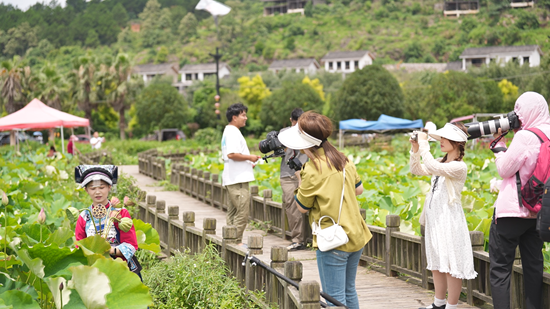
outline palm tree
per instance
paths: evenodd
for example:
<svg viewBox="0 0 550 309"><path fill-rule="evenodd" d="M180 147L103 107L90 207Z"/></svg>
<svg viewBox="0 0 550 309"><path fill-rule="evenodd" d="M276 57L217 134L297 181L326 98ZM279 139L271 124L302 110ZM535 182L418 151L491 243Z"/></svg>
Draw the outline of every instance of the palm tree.
<svg viewBox="0 0 550 309"><path fill-rule="evenodd" d="M63 98L66 94L67 88L67 84L65 80L62 75L58 74L57 67L50 63L46 63L39 72L37 80L37 89L35 96L42 101L47 105L56 109L61 110Z"/></svg>
<svg viewBox="0 0 550 309"><path fill-rule="evenodd" d="M138 78L132 78L131 74L133 67L127 54L118 54L115 59L114 63L109 67L103 75L105 79L102 83L107 100L119 115L119 127L121 140L125 139L126 120L125 115L126 110L130 107L132 100L130 100L143 85L142 80Z"/></svg>
<svg viewBox="0 0 550 309"><path fill-rule="evenodd" d="M4 61L0 64L0 80L2 88L1 90L1 94L5 101L5 108L7 113L10 114L20 109L24 106L21 102L22 92L21 80L22 78L22 70L20 58L19 56L14 56L12 60Z"/></svg>
<svg viewBox="0 0 550 309"><path fill-rule="evenodd" d="M85 117L90 121L90 126L92 126L92 111L95 105L95 102L97 98L97 89L96 62L95 56L87 55L76 58L73 62L73 67L69 75L69 79L73 98L76 102L79 108L85 113Z"/></svg>

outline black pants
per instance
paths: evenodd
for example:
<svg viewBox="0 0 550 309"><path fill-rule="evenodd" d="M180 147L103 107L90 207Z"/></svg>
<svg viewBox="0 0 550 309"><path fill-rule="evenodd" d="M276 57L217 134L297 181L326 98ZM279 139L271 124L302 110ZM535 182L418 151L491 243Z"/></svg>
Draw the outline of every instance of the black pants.
<svg viewBox="0 0 550 309"><path fill-rule="evenodd" d="M510 309L510 283L514 259L517 246L519 245L523 270L524 292L526 309L539 309L542 305L541 300L542 294L543 272L543 263L544 263L542 251L543 243L535 229L537 219L509 218L498 218L496 222L493 220L490 229L489 249L490 259L490 280L492 292L493 304L495 309Z"/></svg>

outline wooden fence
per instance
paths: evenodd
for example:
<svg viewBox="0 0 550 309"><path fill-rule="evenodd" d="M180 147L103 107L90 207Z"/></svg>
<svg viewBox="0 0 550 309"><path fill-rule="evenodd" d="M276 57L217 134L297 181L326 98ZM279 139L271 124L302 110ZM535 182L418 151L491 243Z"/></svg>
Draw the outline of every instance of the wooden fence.
<svg viewBox="0 0 550 309"><path fill-rule="evenodd" d="M398 276L410 282L421 286L426 289L433 289L433 279L430 271L426 270L426 260L424 238L399 231L400 221L399 216L389 214L386 218L386 227L368 226L374 238L365 246L361 259L361 264L390 276ZM226 210L228 201L226 189L220 184L218 175L191 168L183 164L171 164L171 183L177 185L181 191L218 209ZM470 236L474 258L474 265L478 275L476 279L470 280L464 280L463 293L467 294L467 302L471 305L478 305L484 302L492 304L491 289L489 279L489 253L484 251L484 236L482 232L472 231ZM280 237L288 238L288 224L282 204L271 200L271 190L264 190L263 197L258 196L258 187L252 186L251 191L250 220L262 223L269 223L271 231ZM523 302L523 273L518 250L511 280L511 300L512 308L527 308ZM545 273L543 279L543 308L550 308L550 273Z"/></svg>
<svg viewBox="0 0 550 309"><path fill-rule="evenodd" d="M112 156L111 156L110 152L101 150L97 150L88 153L82 154L78 157L81 164L93 165L98 164L113 164Z"/></svg>
<svg viewBox="0 0 550 309"><path fill-rule="evenodd" d="M199 253L208 245L213 245L219 253L232 273L248 291L264 291L266 296L266 302L279 308L288 309L316 309L320 308L320 287L317 281L302 281L302 264L298 261L288 261L288 252L286 248L278 246L272 247L270 257L263 254L263 236L259 235L248 236L248 253L257 257L272 268L299 284L299 290L269 272L246 259L247 253L243 247L237 245L237 229L233 226L223 226L222 235L216 235L216 218L204 218L202 228L195 226L195 212L184 212L181 219L179 215L180 211L178 206L166 206L165 201L157 200L154 195L150 195L138 203L138 210L135 217L152 225L158 232L163 251L167 254L174 254L185 249L189 249L191 253ZM256 303L267 308L267 304L251 295Z"/></svg>
<svg viewBox="0 0 550 309"><path fill-rule="evenodd" d="M138 154L138 164L140 173L144 174L157 180L166 180L167 175L166 164L168 158L172 164L173 163L183 161L187 154L195 155L201 152L206 153L217 151L216 149L211 149L204 147L206 148L200 149L180 150L172 152L160 152L156 149L152 149L139 153Z"/></svg>

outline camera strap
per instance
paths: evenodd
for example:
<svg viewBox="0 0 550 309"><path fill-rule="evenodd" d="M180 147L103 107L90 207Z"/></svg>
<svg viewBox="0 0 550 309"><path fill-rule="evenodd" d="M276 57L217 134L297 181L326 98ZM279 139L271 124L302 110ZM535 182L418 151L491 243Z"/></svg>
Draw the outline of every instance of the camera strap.
<svg viewBox="0 0 550 309"><path fill-rule="evenodd" d="M505 147L499 147L495 148L496 144L506 135L507 135L509 131L506 131L506 132L502 134L491 142L490 146L490 150L494 152L492 153L496 153L500 152L505 151L508 149Z"/></svg>

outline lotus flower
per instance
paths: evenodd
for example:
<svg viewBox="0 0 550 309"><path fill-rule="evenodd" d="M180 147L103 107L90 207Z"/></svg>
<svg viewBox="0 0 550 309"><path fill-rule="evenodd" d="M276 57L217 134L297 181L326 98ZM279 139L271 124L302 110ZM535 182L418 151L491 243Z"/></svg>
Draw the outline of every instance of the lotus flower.
<svg viewBox="0 0 550 309"><path fill-rule="evenodd" d="M9 202L9 200L5 192L2 191L2 203L5 207Z"/></svg>
<svg viewBox="0 0 550 309"><path fill-rule="evenodd" d="M38 216L38 221L40 224L44 224L46 220L46 215L44 209L45 208L41 208L41 210Z"/></svg>
<svg viewBox="0 0 550 309"><path fill-rule="evenodd" d="M56 168L53 166L49 165L45 167L46 171L47 176L48 175L51 175L55 173L56 172Z"/></svg>

